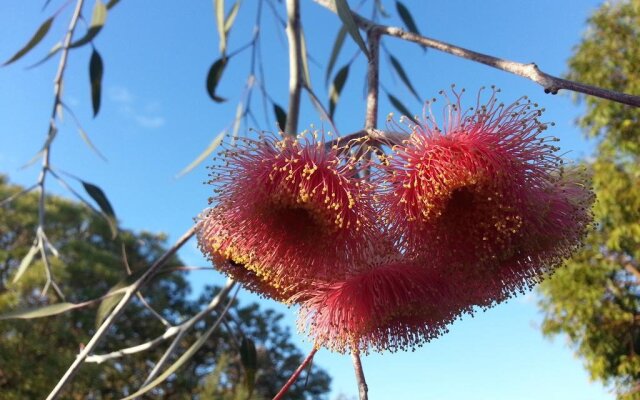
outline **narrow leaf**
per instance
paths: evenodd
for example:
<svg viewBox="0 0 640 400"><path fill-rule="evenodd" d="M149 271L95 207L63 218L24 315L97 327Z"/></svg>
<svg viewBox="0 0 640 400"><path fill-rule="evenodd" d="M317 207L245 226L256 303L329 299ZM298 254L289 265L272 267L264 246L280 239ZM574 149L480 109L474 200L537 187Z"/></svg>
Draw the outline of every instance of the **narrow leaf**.
<svg viewBox="0 0 640 400"><path fill-rule="evenodd" d="M393 55L390 55L391 64L399 76L402 81L413 95L415 96L419 103L422 101L420 97L411 82L409 78L401 64Z"/></svg>
<svg viewBox="0 0 640 400"><path fill-rule="evenodd" d="M301 26L300 30L301 48L301 60L303 72L303 78L305 82L306 86L310 87L311 83L308 62L308 56L306 42L304 32Z"/></svg>
<svg viewBox="0 0 640 400"><path fill-rule="evenodd" d="M409 31L416 34L420 34L416 24L408 8L400 1L396 0L396 8L399 15L405 25Z"/></svg>
<svg viewBox="0 0 640 400"><path fill-rule="evenodd" d="M78 126L78 132L81 137L83 140L92 151L96 153L102 160L107 161L106 157L105 157L93 143L90 139L88 135L81 126Z"/></svg>
<svg viewBox="0 0 640 400"><path fill-rule="evenodd" d="M233 24L237 16L241 2L241 0L237 0L232 7L227 16L225 19L224 25L224 29L225 33L227 36L230 31Z"/></svg>
<svg viewBox="0 0 640 400"><path fill-rule="evenodd" d="M242 341L240 348L240 352L241 362L245 372L247 389L249 392L249 399L253 392L255 384L255 380L257 368L257 354L254 342L250 339L245 337Z"/></svg>
<svg viewBox="0 0 640 400"><path fill-rule="evenodd" d="M392 105L403 115L408 118L412 121L417 124L419 124L419 123L411 114L407 107L398 99L394 96L390 94L388 94L388 98Z"/></svg>
<svg viewBox="0 0 640 400"><path fill-rule="evenodd" d="M112 236L114 239L117 235L117 225L115 213L109 201L103 191L97 186L87 182L81 181L82 184L85 190L89 195L98 205L100 209L104 214L109 224L110 228L112 232Z"/></svg>
<svg viewBox="0 0 640 400"><path fill-rule="evenodd" d="M360 48L365 55L369 58L369 54L367 50L366 45L363 39L360 34L358 27L355 22L352 15L351 10L346 0L334 0L338 16L342 21L344 25L347 29L349 33L356 43Z"/></svg>
<svg viewBox="0 0 640 400"><path fill-rule="evenodd" d="M381 0L375 0L375 6L382 16L386 18L390 17L390 14L387 12L382 3Z"/></svg>
<svg viewBox="0 0 640 400"><path fill-rule="evenodd" d="M89 70L91 87L92 107L93 105L94 118L98 113L100 108L101 98L101 87L104 68L104 65L101 57L97 50L94 48L90 59Z"/></svg>
<svg viewBox="0 0 640 400"><path fill-rule="evenodd" d="M63 46L61 42L57 42L50 50L48 54L43 58L37 62L33 64L28 66L27 69L31 69L36 67L42 64L48 60L52 57L59 51L61 50Z"/></svg>
<svg viewBox="0 0 640 400"><path fill-rule="evenodd" d="M120 292L112 295L104 299L100 304L96 313L95 325L97 329L120 301L125 294L124 290L120 290L128 286L125 282L120 282L112 287L107 294L110 294L114 292L119 290Z"/></svg>
<svg viewBox="0 0 640 400"><path fill-rule="evenodd" d="M92 41L96 37L103 27L106 20L107 14L107 6L100 0L96 0L93 10L92 14L92 18L87 33L83 37L76 41L70 44L70 48L76 48L84 45Z"/></svg>
<svg viewBox="0 0 640 400"><path fill-rule="evenodd" d="M119 0L111 0L107 3L106 7L108 11L109 10L115 6L121 1Z"/></svg>
<svg viewBox="0 0 640 400"><path fill-rule="evenodd" d="M347 30L345 25L343 25L338 32L334 44L327 67L325 78L325 84L327 84L330 76L337 60L339 54L344 43L345 37L346 39Z"/></svg>
<svg viewBox="0 0 640 400"><path fill-rule="evenodd" d="M275 103L274 102L273 106L279 130L283 131L286 124L287 115L285 111L282 107Z"/></svg>
<svg viewBox="0 0 640 400"><path fill-rule="evenodd" d="M29 40L27 44L11 57L10 59L3 63L3 67L16 61L26 54L32 49L43 39L50 29L53 23L54 17L50 17L50 18L43 22L38 29L31 39Z"/></svg>
<svg viewBox="0 0 640 400"><path fill-rule="evenodd" d="M340 69L335 76L329 91L329 117L333 118L336 106L345 83L348 76L349 70L349 63Z"/></svg>
<svg viewBox="0 0 640 400"><path fill-rule="evenodd" d="M33 308L13 311L0 315L0 320L13 319L30 319L46 317L60 314L86 305L87 303L79 304L63 302L37 308Z"/></svg>
<svg viewBox="0 0 640 400"><path fill-rule="evenodd" d="M14 277L12 282L15 283L19 280L26 270L31 263L34 257L38 252L40 248L36 242L30 249L22 260Z"/></svg>
<svg viewBox="0 0 640 400"><path fill-rule="evenodd" d="M220 53L224 55L226 51L226 39L225 20L224 7L225 9L224 0L214 0L214 4L216 19L217 28L219 36L219 43Z"/></svg>
<svg viewBox="0 0 640 400"><path fill-rule="evenodd" d="M178 173L177 177L180 177L186 174L192 170L209 156L222 142L226 133L228 133L224 129L209 145L199 156L186 167Z"/></svg>
<svg viewBox="0 0 640 400"><path fill-rule="evenodd" d="M210 68L207 77L206 82L206 86L207 92L213 101L218 102L222 102L226 101L226 99L216 95L215 91L218 84L221 78L225 68L227 64L227 57L222 57L214 62Z"/></svg>

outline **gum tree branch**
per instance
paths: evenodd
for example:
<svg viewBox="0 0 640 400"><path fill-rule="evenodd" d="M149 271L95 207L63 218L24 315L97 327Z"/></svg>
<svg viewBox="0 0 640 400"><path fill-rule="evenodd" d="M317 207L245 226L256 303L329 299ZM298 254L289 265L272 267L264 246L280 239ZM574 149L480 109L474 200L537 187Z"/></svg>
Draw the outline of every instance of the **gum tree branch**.
<svg viewBox="0 0 640 400"><path fill-rule="evenodd" d="M368 31L372 29L378 30L383 34L419 44L440 51L476 62L526 78L538 84L544 88L545 93L557 94L558 90L567 90L613 101L631 106L640 107L640 96L623 93L577 82L557 77L544 72L534 63L521 63L508 60L481 53L451 44L409 32L397 27L378 24L352 11L354 18L359 27ZM336 13L333 1L326 0L315 0L318 4Z"/></svg>
<svg viewBox="0 0 640 400"><path fill-rule="evenodd" d="M143 275L126 289L122 298L96 331L91 339L77 356L74 361L47 397L46 400L52 400L58 398L63 388L73 377L81 365L103 337L138 290L147 283L164 264L195 234L198 225L194 225L184 233L182 237L147 269Z"/></svg>
<svg viewBox="0 0 640 400"><path fill-rule="evenodd" d="M377 128L379 89L379 64L380 42L381 33L378 29L373 28L368 30L367 34L369 47L368 51L370 55L368 62L367 75L367 86L368 88L366 106L365 129L368 130Z"/></svg>
<svg viewBox="0 0 640 400"><path fill-rule="evenodd" d="M62 106L62 90L64 75L66 69L70 45L78 22L81 16L81 12L84 0L77 0L67 31L63 40L62 50L58 67L54 80L54 100L52 112L50 118L48 132L42 151L42 164L36 185L39 191L38 214L38 225L36 229L36 234L41 256L45 270L46 279L46 283L42 291L42 296L46 296L49 286L52 286L60 299L65 300L64 295L53 279L47 252L47 241L44 234L45 218L45 202L46 196L45 183L47 174L50 169L50 160L51 146L57 133L56 119Z"/></svg>
<svg viewBox="0 0 640 400"><path fill-rule="evenodd" d="M295 136L297 131L300 109L301 91L303 86L302 81L302 67L301 63L302 51L300 24L300 9L299 0L286 0L287 16L287 25L286 32L289 43L289 66L290 72L289 77L289 97L288 110L286 122L284 129L285 134Z"/></svg>

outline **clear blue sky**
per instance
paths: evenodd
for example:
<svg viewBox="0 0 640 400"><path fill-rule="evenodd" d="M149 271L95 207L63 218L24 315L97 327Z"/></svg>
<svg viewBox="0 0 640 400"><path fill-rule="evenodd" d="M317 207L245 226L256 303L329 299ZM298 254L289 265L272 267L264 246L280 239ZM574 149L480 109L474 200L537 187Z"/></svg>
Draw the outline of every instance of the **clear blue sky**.
<svg viewBox="0 0 640 400"><path fill-rule="evenodd" d="M64 97L108 162L103 162L88 149L78 135L71 119L66 117L53 147L52 164L104 188L124 228L166 232L172 242L191 226L194 217L206 206L210 188L202 184L208 177L203 165L179 180L174 175L193 160L231 120L249 70L248 57L235 58L225 73L219 92L230 100L224 104L213 104L203 88L208 68L219 55L212 1L146 2L123 0L112 12L95 43L105 62L102 109L97 119L91 118L88 78L89 49L72 51ZM562 336L552 341L542 338L538 326L541 320L534 293L521 296L491 310L454 323L449 334L412 353L374 355L363 358L371 399L572 399L587 400L613 399L613 395L599 384L589 382L588 376ZM481 1L428 1L406 0L423 34L482 52L522 62L535 61L545 71L557 75L566 71L566 61L584 31L586 18L600 2L595 0ZM61 15L42 45L18 63L0 70L0 172L8 174L13 182L25 185L35 183L39 167L20 169L39 149L45 137L52 100L52 86L57 60L31 71L23 68L39 59L62 36L70 15L70 8ZM479 86L495 84L503 89L502 100L511 101L525 93L547 108L546 120L557 122L551 133L559 138L570 159L588 156L593 146L583 140L573 122L582 110L567 95L549 96L532 82L471 62L385 37L384 42L404 66L421 96L428 99L453 82L468 89L470 100ZM0 60L8 59L33 33L40 23L63 2L54 0L45 13L40 12L42 1L5 0L0 3ZM314 88L326 104L327 90L324 84L324 70L339 24L337 17L309 0L303 0L302 15L309 50L317 64L310 65ZM288 69L285 37L266 8L263 23L263 63L268 75L266 85L273 98L285 107ZM361 58L354 64L335 116L340 132L347 133L360 129L364 120L364 62ZM340 393L355 397L357 391L349 357L320 351L314 360L334 377L332 398ZM250 37L257 1L245 0L230 39L231 50L247 42ZM382 63L382 80L385 86L417 113L422 107L390 72L387 62ZM206 283L222 283L224 278L214 272L193 274L191 280L196 290ZM179 253L188 265L206 265L193 242ZM323 122L305 98L300 128ZM275 125L264 120L260 102L254 100L253 109L261 125L252 128L273 129ZM294 312L270 301L261 301L263 305L283 311L294 330ZM357 49L349 39L336 66L344 64ZM306 353L311 347L300 335L293 336ZM381 122L392 107L382 98ZM257 298L246 292L240 296L246 302ZM393 1L383 0L389 11L395 12ZM64 193L51 180L51 192ZM88 1L84 15L90 15L92 2ZM385 23L400 24L395 16Z"/></svg>

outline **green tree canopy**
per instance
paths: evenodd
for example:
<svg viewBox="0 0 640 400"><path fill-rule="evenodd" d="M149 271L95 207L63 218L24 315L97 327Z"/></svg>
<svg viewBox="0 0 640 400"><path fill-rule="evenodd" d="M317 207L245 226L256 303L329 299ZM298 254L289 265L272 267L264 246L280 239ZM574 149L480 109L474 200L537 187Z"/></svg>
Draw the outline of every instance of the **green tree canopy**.
<svg viewBox="0 0 640 400"><path fill-rule="evenodd" d="M290 341L290 332L280 325L281 315L271 310L263 310L256 304L242 306L236 301L232 305L228 319L198 353L176 374L152 391L148 398L246 399L245 376L240 359L239 344L243 334L255 342L258 354L254 399L272 398L301 362L303 355ZM59 258L51 257L51 266L67 301L77 303L99 297L127 277L123 251L133 273L146 268L166 250L165 236L146 232L136 233L122 229L117 240L113 240L106 220L85 206L54 196L48 196L46 202L47 236L60 253ZM45 397L77 354L79 348L91 338L96 326L96 307L89 307L42 319L0 321L0 391L2 399L36 399ZM38 196L32 193L15 198L8 206L0 207L0 315L12 310L40 306L60 301L51 290L47 296L40 295L45 281L44 266L37 256L21 278L16 283L12 282L21 261L30 249L38 217ZM170 340L147 351L106 361L102 365L87 363L67 388L63 397L75 399L117 399L140 388L149 371L149 366L159 360ZM174 256L155 279L143 292L144 298L154 310L173 325L203 309L220 288L210 287L197 299L189 300L190 287L184 272L175 269L183 264ZM95 353L106 353L146 342L162 334L167 329L140 300L136 298L118 320ZM313 366L307 384L302 380L289 391L287 399L323 399L329 390L330 378L322 369ZM180 355L210 325L213 315L197 323L181 342L175 354ZM5 199L23 189L0 177L0 199Z"/></svg>
<svg viewBox="0 0 640 400"><path fill-rule="evenodd" d="M588 163L593 175L593 184L598 200L594 209L597 225L586 241L585 247L550 279L541 285L542 298L540 305L545 314L542 330L547 335L566 333L593 378L615 386L620 399L640 399L640 267L640 137L640 110L615 103L586 97L587 112L579 121L586 133L599 139L596 158ZM640 92L640 0L606 2L590 19L588 31L569 62L570 67L569 78L630 93Z"/></svg>

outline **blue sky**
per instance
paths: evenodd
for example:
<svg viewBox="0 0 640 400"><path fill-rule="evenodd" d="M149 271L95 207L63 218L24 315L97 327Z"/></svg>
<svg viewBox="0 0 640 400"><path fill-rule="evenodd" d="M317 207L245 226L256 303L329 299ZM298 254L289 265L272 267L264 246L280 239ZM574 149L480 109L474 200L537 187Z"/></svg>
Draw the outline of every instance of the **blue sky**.
<svg viewBox="0 0 640 400"><path fill-rule="evenodd" d="M220 105L210 101L203 87L209 66L220 56L212 1L167 2L137 2L124 0L109 14L106 26L94 43L105 61L102 108L96 120L91 117L88 70L89 48L78 49L71 54L64 97L108 162L103 161L90 151L78 135L72 119L65 117L53 147L52 164L104 188L124 228L166 232L172 242L193 224L193 218L205 207L211 189L202 183L208 178L203 164L178 180L174 176L194 159L232 119L249 71L248 53L231 61L218 92L230 100ZM449 334L412 353L373 355L363 358L371 399L613 399L613 395L599 383L592 383L562 336L551 341L540 336L535 294L528 294L453 324ZM427 1L407 0L422 34L475 50L522 62L534 61L546 72L558 75L566 71L566 61L584 31L586 18L600 2L595 0L481 1ZM432 50L426 51L390 37L383 42L402 63L419 93L426 100L453 83L466 88L471 102L479 86L494 84L502 88L502 99L509 102L525 94L547 108L546 120L557 123L550 133L560 138L568 158L588 157L594 145L585 141L573 123L583 110L566 94L546 96L540 87L522 78ZM38 151L44 140L52 102L52 83L58 61L52 61L34 70L24 68L37 60L63 35L70 15L70 7L59 16L44 43L18 63L0 70L0 172L10 175L11 181L28 186L36 181L38 167L19 169ZM302 17L312 62L310 68L314 89L326 104L328 91L324 83L324 70L339 24L337 17L309 0L302 0ZM0 60L8 59L33 33L39 24L63 2L54 0L45 12L40 12L42 1L6 0L0 3ZM286 39L267 8L263 17L262 63L267 73L266 85L271 96L282 106L286 105L287 76ZM359 130L364 122L364 59L356 60L334 117L342 134ZM332 397L340 393L355 397L357 391L349 357L320 351L314 360L334 377ZM250 40L257 0L245 0L230 38L231 51ZM381 74L384 86L416 113L422 107L390 72L388 64L383 60ZM223 283L223 276L213 272L193 274L191 280L196 290L206 283ZM300 129L323 122L304 98ZM193 242L179 253L188 265L206 265ZM256 92L252 107L260 125L251 128L275 129L273 115L266 122ZM336 69L345 64L357 49L348 38ZM281 310L294 330L294 311L262 299L263 305ZM380 123L392 108L383 97L380 106ZM311 348L301 335L293 335L305 352ZM48 181L52 193L64 193L53 181ZM247 301L258 299L245 291L240 297ZM388 10L394 12L394 2L382 0ZM88 0L84 13L89 17L93 1ZM401 24L395 16L383 22Z"/></svg>

